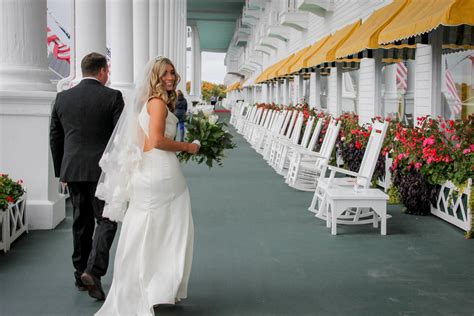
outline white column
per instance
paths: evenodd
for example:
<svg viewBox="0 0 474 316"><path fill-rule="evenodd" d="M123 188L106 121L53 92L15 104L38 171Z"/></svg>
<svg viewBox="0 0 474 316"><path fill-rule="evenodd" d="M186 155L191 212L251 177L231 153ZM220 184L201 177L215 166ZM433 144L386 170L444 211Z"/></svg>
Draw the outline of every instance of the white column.
<svg viewBox="0 0 474 316"><path fill-rule="evenodd" d="M182 91L186 94L186 85L187 79L186 75L187 61L186 55L187 39L187 0L180 0L180 8L178 12L179 18L181 25L179 32L179 52L180 56L179 63L181 71L181 77L182 79L180 85Z"/></svg>
<svg viewBox="0 0 474 316"><path fill-rule="evenodd" d="M163 17L163 2L159 0L150 0L149 28L150 54L150 59L157 57L159 55L163 55L162 51L163 43L163 22L164 24Z"/></svg>
<svg viewBox="0 0 474 316"><path fill-rule="evenodd" d="M442 36L441 29L439 28L432 32L431 41L432 54L431 59L431 66L432 70L431 83L432 100L431 113L432 117L435 117L439 115L443 116L441 97L442 83L441 77L442 71Z"/></svg>
<svg viewBox="0 0 474 316"><path fill-rule="evenodd" d="M298 102L298 94L299 88L298 83L299 85L298 75L295 75L294 77L293 86L293 90L291 103L294 105L296 105Z"/></svg>
<svg viewBox="0 0 474 316"><path fill-rule="evenodd" d="M268 84L262 84L262 103L269 103L269 91Z"/></svg>
<svg viewBox="0 0 474 316"><path fill-rule="evenodd" d="M311 73L310 76L310 85L309 98L308 102L310 107L314 108L317 106L316 101L316 73Z"/></svg>
<svg viewBox="0 0 474 316"><path fill-rule="evenodd" d="M314 90L315 100L314 107L321 110L322 109L321 98L321 78L320 69L316 69L315 75Z"/></svg>
<svg viewBox="0 0 474 316"><path fill-rule="evenodd" d="M398 103L399 103L396 84L396 64L386 65L384 71L384 84L383 107L382 116L386 116L390 113L398 112Z"/></svg>
<svg viewBox="0 0 474 316"><path fill-rule="evenodd" d="M193 25L195 26L191 26L192 33L191 34L191 50L192 55L191 62L191 95L196 96L201 96L201 58L200 39L198 30L197 26Z"/></svg>
<svg viewBox="0 0 474 316"><path fill-rule="evenodd" d="M133 59L134 81L137 84L137 80L141 79L143 75L142 73L145 65L150 60L149 43L149 31L150 23L149 25L150 5L149 0L133 0Z"/></svg>
<svg viewBox="0 0 474 316"><path fill-rule="evenodd" d="M413 114L414 112L414 105L415 83L415 69L416 65L414 60L408 60L407 63L407 90L405 96L405 107L404 112L406 113Z"/></svg>
<svg viewBox="0 0 474 316"><path fill-rule="evenodd" d="M76 66L76 82L82 78L81 67L81 62L84 56L92 52L96 52L106 55L106 4L105 0L85 0L81 1L75 1L75 38L76 58L75 62Z"/></svg>
<svg viewBox="0 0 474 316"><path fill-rule="evenodd" d="M27 214L30 229L52 229L65 218L65 202L64 197L58 195L58 182L55 178L49 146L49 127L51 108L52 103L55 97L55 87L49 81L50 72L47 63L46 17L47 0L0 0L0 31L2 42L0 49L0 171L7 174L15 180L23 179L27 192Z"/></svg>
<svg viewBox="0 0 474 316"><path fill-rule="evenodd" d="M341 65L339 62L335 67L331 68L331 72L328 79L328 97L327 106L328 112L336 116L340 116L342 113L342 72Z"/></svg>
<svg viewBox="0 0 474 316"><path fill-rule="evenodd" d="M296 76L297 80L297 102L294 104L301 103L302 103L304 98L304 76L302 75L298 75Z"/></svg>
<svg viewBox="0 0 474 316"><path fill-rule="evenodd" d="M282 104L287 105L288 105L289 101L289 79L285 78L283 81L282 88Z"/></svg>
<svg viewBox="0 0 474 316"><path fill-rule="evenodd" d="M382 114L381 99L381 72L382 64L380 56L382 54L375 52L375 59L362 58L360 66L359 93L359 122L362 124L371 122L371 118Z"/></svg>
<svg viewBox="0 0 474 316"><path fill-rule="evenodd" d="M111 36L110 40L111 48L111 75L110 79L113 88L121 90L124 95L125 100L126 99L132 96L133 88L134 87L133 82L134 75L133 66L134 62L133 57L133 28L132 17L133 5L132 0L110 0L111 16Z"/></svg>
<svg viewBox="0 0 474 316"><path fill-rule="evenodd" d="M280 104L282 103L281 96L281 85L280 81L276 81L274 85L275 93L275 102L276 104Z"/></svg>

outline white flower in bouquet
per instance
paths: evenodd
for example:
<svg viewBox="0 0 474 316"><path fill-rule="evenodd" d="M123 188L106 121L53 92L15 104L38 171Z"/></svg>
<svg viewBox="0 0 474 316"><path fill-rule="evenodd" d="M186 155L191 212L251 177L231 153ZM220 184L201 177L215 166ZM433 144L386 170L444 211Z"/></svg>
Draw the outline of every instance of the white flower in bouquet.
<svg viewBox="0 0 474 316"><path fill-rule="evenodd" d="M217 122L219 118L217 115L213 114L214 115L210 115L208 119L208 121L211 125L215 125Z"/></svg>
<svg viewBox="0 0 474 316"><path fill-rule="evenodd" d="M192 160L200 164L204 162L210 167L212 167L214 162L221 166L222 166L222 160L224 157L224 150L235 148L236 146L232 141L232 136L229 132L225 130L226 124L218 121L218 115L213 115L205 116L205 113L199 111L199 113L189 118L186 125L187 134L186 135L186 141L191 142L199 141L200 145L199 152L195 155L185 152L181 152L177 155L181 162L185 162Z"/></svg>

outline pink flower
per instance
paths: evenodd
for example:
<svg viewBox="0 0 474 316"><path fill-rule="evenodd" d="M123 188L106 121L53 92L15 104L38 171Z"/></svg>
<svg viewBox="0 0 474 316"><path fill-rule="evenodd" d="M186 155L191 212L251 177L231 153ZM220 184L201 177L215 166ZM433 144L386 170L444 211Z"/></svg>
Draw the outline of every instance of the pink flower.
<svg viewBox="0 0 474 316"><path fill-rule="evenodd" d="M430 137L428 138L426 138L423 142L423 147L426 147L428 145L433 145L435 142L434 138Z"/></svg>
<svg viewBox="0 0 474 316"><path fill-rule="evenodd" d="M471 150L469 149L464 149L463 152L463 154L467 154L471 152Z"/></svg>
<svg viewBox="0 0 474 316"><path fill-rule="evenodd" d="M419 162L415 163L414 167L415 165L415 169L419 170L422 166L423 165Z"/></svg>
<svg viewBox="0 0 474 316"><path fill-rule="evenodd" d="M470 147L471 152L474 152L474 144L471 144Z"/></svg>
<svg viewBox="0 0 474 316"><path fill-rule="evenodd" d="M462 144L458 143L454 146L458 149L462 146L460 145Z"/></svg>

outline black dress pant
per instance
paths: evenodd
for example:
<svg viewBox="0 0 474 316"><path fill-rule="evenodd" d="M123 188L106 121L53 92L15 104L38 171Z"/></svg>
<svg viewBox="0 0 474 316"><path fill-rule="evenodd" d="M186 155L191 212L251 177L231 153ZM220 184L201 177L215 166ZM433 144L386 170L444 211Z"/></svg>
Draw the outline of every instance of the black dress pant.
<svg viewBox="0 0 474 316"><path fill-rule="evenodd" d="M68 182L69 191L73 206L73 224L72 228L73 236L73 245L74 249L72 257L73 265L76 270L76 276L84 271L99 278L106 274L107 269L109 262L109 253L117 228L117 223L102 217L104 205L104 201L100 200L95 197L97 182Z"/></svg>

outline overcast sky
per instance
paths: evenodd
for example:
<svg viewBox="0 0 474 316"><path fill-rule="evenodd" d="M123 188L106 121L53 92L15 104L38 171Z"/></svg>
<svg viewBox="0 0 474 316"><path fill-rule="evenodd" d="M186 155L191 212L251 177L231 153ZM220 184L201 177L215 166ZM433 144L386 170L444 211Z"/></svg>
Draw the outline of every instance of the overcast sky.
<svg viewBox="0 0 474 316"><path fill-rule="evenodd" d="M202 80L220 84L224 83L225 70L224 61L225 53L218 53L202 52ZM49 10L57 21L69 32L72 33L71 18L71 0L48 0L47 2ZM188 51L187 66L187 72L186 76L188 81L190 80L190 54Z"/></svg>

